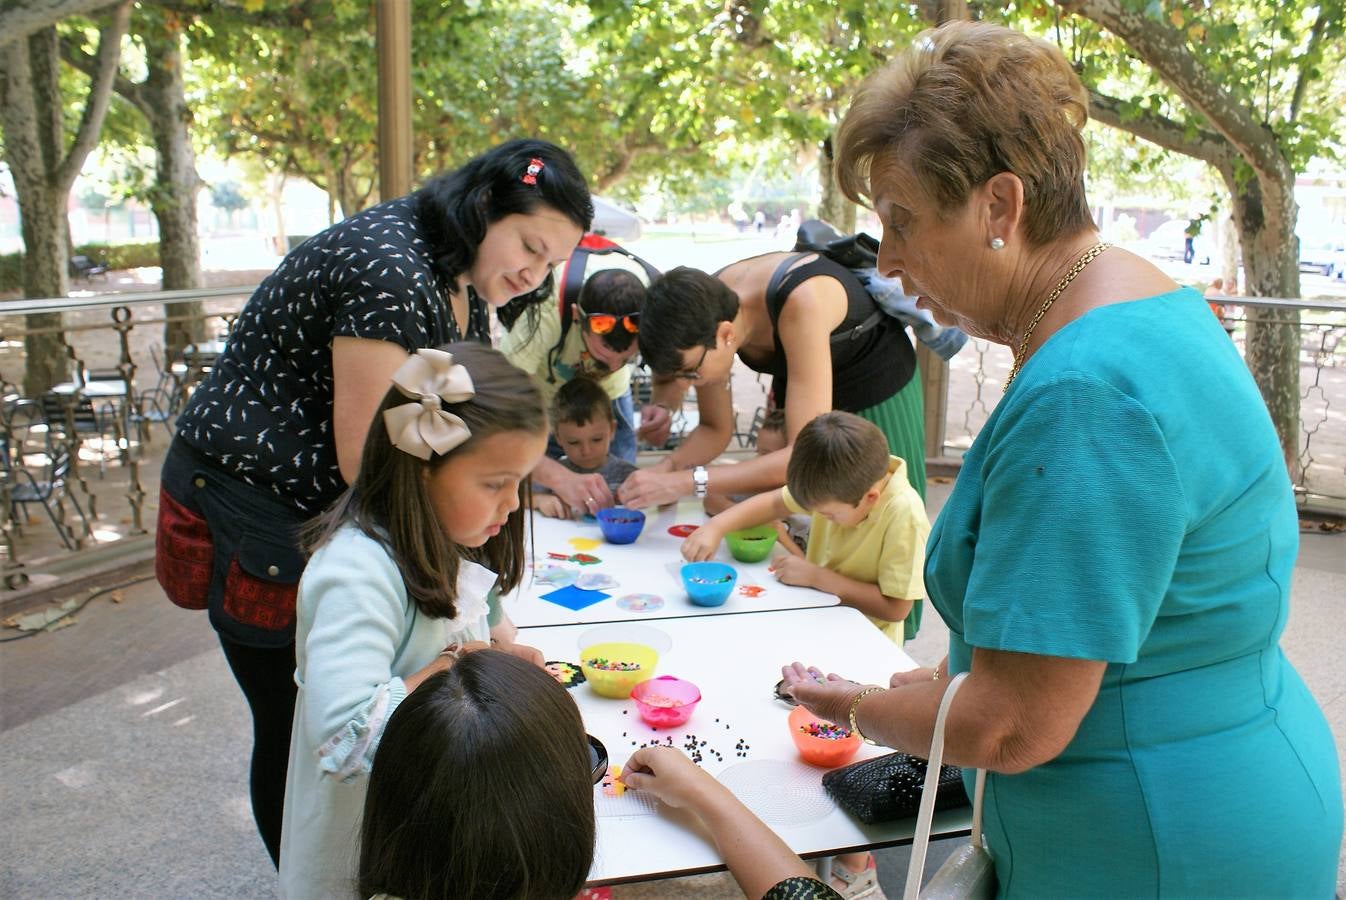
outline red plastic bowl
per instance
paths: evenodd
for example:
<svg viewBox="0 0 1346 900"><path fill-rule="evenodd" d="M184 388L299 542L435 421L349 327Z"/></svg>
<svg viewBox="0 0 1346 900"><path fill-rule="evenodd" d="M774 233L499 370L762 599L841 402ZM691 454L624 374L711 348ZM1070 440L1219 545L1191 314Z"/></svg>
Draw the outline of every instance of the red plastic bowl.
<svg viewBox="0 0 1346 900"><path fill-rule="evenodd" d="M844 738L824 738L811 735L805 729L813 723L834 724L815 716L803 706L798 706L789 713L788 722L791 736L801 757L807 762L821 767L832 768L845 764L857 753L863 741L861 737L853 733Z"/></svg>
<svg viewBox="0 0 1346 900"><path fill-rule="evenodd" d="M630 695L635 704L642 719L654 727L670 727L684 724L690 718L701 698L699 690L695 684L672 676L664 675L643 681L633 688Z"/></svg>

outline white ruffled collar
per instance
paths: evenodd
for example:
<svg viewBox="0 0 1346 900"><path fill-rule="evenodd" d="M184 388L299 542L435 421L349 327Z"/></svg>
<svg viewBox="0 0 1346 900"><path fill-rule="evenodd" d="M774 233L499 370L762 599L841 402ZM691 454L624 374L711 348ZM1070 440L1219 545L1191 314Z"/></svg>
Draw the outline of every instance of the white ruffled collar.
<svg viewBox="0 0 1346 900"><path fill-rule="evenodd" d="M498 581L498 575L480 564L460 559L455 604L458 614L448 621L447 626L450 632L462 631L477 624L488 612L488 594Z"/></svg>

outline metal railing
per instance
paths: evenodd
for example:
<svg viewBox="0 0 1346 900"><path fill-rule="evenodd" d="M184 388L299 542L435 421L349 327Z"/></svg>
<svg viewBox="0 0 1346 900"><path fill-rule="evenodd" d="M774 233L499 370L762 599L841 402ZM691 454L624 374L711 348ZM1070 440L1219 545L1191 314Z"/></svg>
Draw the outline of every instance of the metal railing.
<svg viewBox="0 0 1346 900"><path fill-rule="evenodd" d="M90 297L7 301L0 304L0 379L6 384L0 445L7 463L0 478L0 587L15 588L26 582L20 546L41 541L22 541L24 524L15 514L13 473L32 464L41 469L60 448L53 444L56 433L70 453L71 468L59 484L51 479L50 507L60 541L80 552L96 540L146 534L141 463L148 461L150 430L160 418L147 415L146 403L152 387L163 389L166 384L185 397L198 373L182 360L192 360L192 343L173 356L163 350L167 332L226 336L254 286L222 288L106 294ZM42 413L38 397L24 397L22 389L29 341L60 333L64 384L65 423ZM75 502L97 520L97 498L84 471L91 459L98 459L100 474L109 460L118 473L128 512L123 528L104 529L101 533L82 520L73 528L64 510L72 489L79 492ZM116 404L108 432L91 440L82 437L76 420L86 399L101 405ZM60 314L59 325L32 326L30 316ZM182 304L204 301L205 313L179 312ZM112 460L105 459L111 443Z"/></svg>
<svg viewBox="0 0 1346 900"><path fill-rule="evenodd" d="M141 464L159 465L147 443L141 399L149 383L161 381L159 367L174 364L161 354L152 361L153 348L162 345L166 326L181 326L206 320L204 334L226 336L254 286L182 291L157 291L50 300L23 300L0 303L0 377L9 383L22 382L25 337L54 332L57 328L29 329L28 314L62 313L63 348L72 374L114 368L126 387L109 473L119 469L128 514L123 536L146 534ZM1229 297L1228 318L1236 346L1243 351L1246 323L1263 309L1290 308L1300 311L1301 436L1294 487L1302 508L1346 515L1346 339L1346 309L1307 301ZM951 361L945 384L945 435L936 455L958 456L968 448L998 402L1011 360L1009 348L974 339ZM12 587L21 582L22 525L13 514L9 478L0 479L0 586ZM20 466L27 452L41 452L29 435L12 434L7 417L4 450ZM77 458L69 481L87 500L84 509L95 508L96 498ZM79 549L89 544L90 534L75 531L60 512L61 526ZM205 301L204 316L179 315L173 310L179 303ZM193 375L179 362L174 389L189 392Z"/></svg>

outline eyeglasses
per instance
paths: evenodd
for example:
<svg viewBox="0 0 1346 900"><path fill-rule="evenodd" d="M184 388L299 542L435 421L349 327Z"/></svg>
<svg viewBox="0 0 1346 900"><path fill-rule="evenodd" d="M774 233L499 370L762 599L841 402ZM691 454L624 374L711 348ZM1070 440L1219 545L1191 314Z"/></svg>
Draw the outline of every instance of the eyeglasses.
<svg viewBox="0 0 1346 900"><path fill-rule="evenodd" d="M593 784L597 785L602 781L608 769L609 758L606 748L598 739L591 735L586 735L589 746L589 755L592 772Z"/></svg>
<svg viewBox="0 0 1346 900"><path fill-rule="evenodd" d="M609 313L585 313L582 308L577 305L577 309L591 332L598 335L605 335L610 333L616 328L619 321L627 332L633 334L638 334L640 312L619 316Z"/></svg>
<svg viewBox="0 0 1346 900"><path fill-rule="evenodd" d="M673 373L672 377L678 379L694 381L700 378L700 371L704 363L710 347L708 346L703 346L702 354L695 367L688 370L680 370Z"/></svg>

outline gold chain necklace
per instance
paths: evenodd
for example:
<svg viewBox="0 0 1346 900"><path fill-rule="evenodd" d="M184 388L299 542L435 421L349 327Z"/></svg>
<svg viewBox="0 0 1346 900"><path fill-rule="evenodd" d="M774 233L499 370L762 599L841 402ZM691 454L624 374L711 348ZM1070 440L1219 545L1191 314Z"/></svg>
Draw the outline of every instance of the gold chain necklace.
<svg viewBox="0 0 1346 900"><path fill-rule="evenodd" d="M1006 392L1024 364L1029 341L1034 330L1053 304L1085 267L1112 245L1101 242L1092 246L1081 255L1067 273L1063 276L1038 310L1028 327L1014 355L1013 366L1004 386Z"/></svg>

